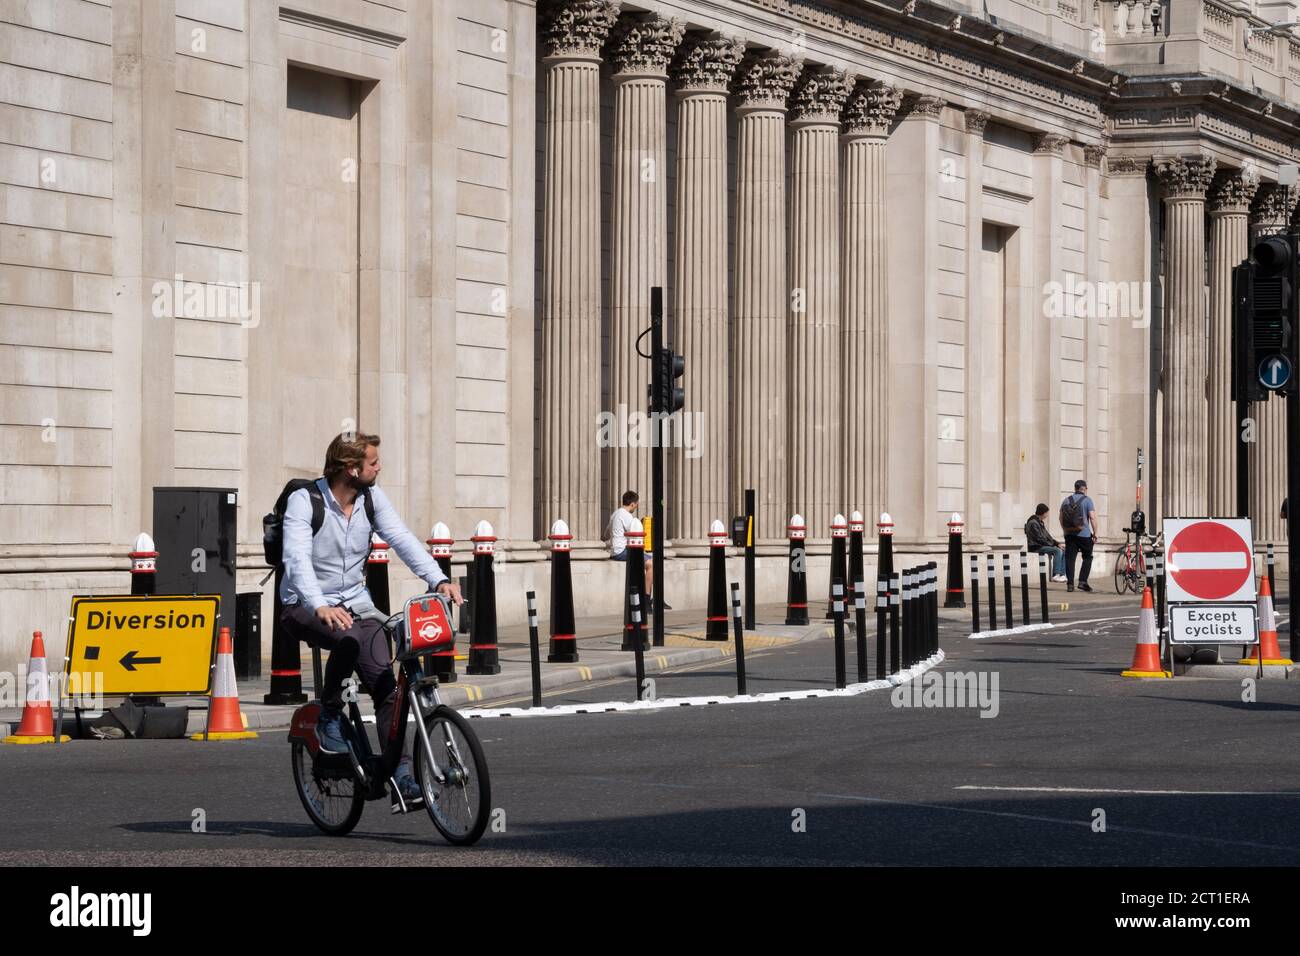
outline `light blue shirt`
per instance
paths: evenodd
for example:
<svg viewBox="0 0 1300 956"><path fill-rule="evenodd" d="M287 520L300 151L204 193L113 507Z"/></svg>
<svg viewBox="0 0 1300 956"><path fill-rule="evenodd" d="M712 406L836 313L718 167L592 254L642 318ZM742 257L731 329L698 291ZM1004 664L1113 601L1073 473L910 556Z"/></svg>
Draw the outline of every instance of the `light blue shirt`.
<svg viewBox="0 0 1300 956"><path fill-rule="evenodd" d="M287 606L301 602L313 611L324 605L348 605L361 612L374 606L365 584L365 565L370 552L371 528L362 496L357 495L350 517L345 516L325 478L316 481L325 505L322 527L313 538L311 531L312 510L309 492L303 487L289 496L283 526L283 554L285 570L280 589L281 603ZM432 590L447 579L439 566L402 522L385 493L375 485L370 490L375 516L375 531L398 555L406 566Z"/></svg>

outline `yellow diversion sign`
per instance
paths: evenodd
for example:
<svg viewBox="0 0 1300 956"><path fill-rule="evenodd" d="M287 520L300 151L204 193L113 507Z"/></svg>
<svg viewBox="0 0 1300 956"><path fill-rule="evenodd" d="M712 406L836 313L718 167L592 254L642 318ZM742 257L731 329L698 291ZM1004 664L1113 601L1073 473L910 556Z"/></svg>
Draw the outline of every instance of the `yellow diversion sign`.
<svg viewBox="0 0 1300 956"><path fill-rule="evenodd" d="M103 693L149 696L199 694L209 693L220 601L220 595L192 596L149 596L73 597L70 610L65 669L70 676L75 673L96 682L95 674L103 674Z"/></svg>

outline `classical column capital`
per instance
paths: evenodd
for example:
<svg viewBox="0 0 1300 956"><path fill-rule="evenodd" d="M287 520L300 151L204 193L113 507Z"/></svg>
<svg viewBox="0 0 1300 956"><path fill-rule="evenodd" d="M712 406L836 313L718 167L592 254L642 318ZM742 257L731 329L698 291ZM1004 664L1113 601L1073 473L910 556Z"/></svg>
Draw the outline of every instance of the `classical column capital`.
<svg viewBox="0 0 1300 956"><path fill-rule="evenodd" d="M838 125L841 111L852 88L852 83L846 71L839 70L832 67L809 66L798 82L789 100L792 122Z"/></svg>
<svg viewBox="0 0 1300 956"><path fill-rule="evenodd" d="M668 66L685 32L685 22L677 18L666 18L650 13L625 14L619 19L608 41L607 50L615 77L622 75L658 75L666 77Z"/></svg>
<svg viewBox="0 0 1300 956"><path fill-rule="evenodd" d="M884 136L888 134L891 125L902 103L902 92L892 86L882 84L878 85L859 85L848 96L843 112L843 119L846 134Z"/></svg>
<svg viewBox="0 0 1300 956"><path fill-rule="evenodd" d="M1216 161L1211 157L1193 155L1184 157L1162 157L1155 160L1156 171L1163 187L1165 199L1203 199L1213 178L1216 168Z"/></svg>
<svg viewBox="0 0 1300 956"><path fill-rule="evenodd" d="M1085 165L1092 168L1100 168L1102 162L1105 158L1110 143L1103 140L1100 144L1085 144L1083 147L1083 153Z"/></svg>
<svg viewBox="0 0 1300 956"><path fill-rule="evenodd" d="M1066 136L1053 133L1043 133L1036 136L1034 142L1034 154L1039 155L1061 156L1069 140Z"/></svg>
<svg viewBox="0 0 1300 956"><path fill-rule="evenodd" d="M1259 186L1257 174L1253 174L1253 170L1231 169L1218 170L1211 182L1207 197L1210 212L1214 212L1246 214L1249 210L1252 199Z"/></svg>
<svg viewBox="0 0 1300 956"><path fill-rule="evenodd" d="M618 17L619 3L612 0L543 0L538 15L544 49L547 56L579 56L597 58Z"/></svg>
<svg viewBox="0 0 1300 956"><path fill-rule="evenodd" d="M940 97L922 95L909 99L908 117L913 116L924 119L937 121L940 117L946 102Z"/></svg>
<svg viewBox="0 0 1300 956"><path fill-rule="evenodd" d="M738 107L763 108L784 110L791 91L798 79L802 68L802 61L777 54L748 54L739 66L734 87Z"/></svg>
<svg viewBox="0 0 1300 956"><path fill-rule="evenodd" d="M988 122L990 118L990 114L981 110L971 109L967 109L964 114L966 133L983 137Z"/></svg>
<svg viewBox="0 0 1300 956"><path fill-rule="evenodd" d="M726 94L736 70L744 56L746 45L744 40L722 37L715 37L700 33L691 33L686 36L673 65L672 74L680 92L685 93L704 92Z"/></svg>
<svg viewBox="0 0 1300 956"><path fill-rule="evenodd" d="M1275 183L1267 183L1259 185L1250 208L1251 222L1257 226L1274 226L1280 229L1285 227L1295 206L1295 190L1289 190Z"/></svg>

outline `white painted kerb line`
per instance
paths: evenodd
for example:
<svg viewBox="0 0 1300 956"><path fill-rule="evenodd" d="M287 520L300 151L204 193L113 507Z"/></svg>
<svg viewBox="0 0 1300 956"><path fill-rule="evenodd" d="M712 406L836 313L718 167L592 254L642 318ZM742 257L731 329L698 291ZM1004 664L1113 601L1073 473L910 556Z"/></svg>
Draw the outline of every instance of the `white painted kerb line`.
<svg viewBox="0 0 1300 956"><path fill-rule="evenodd" d="M1247 568L1247 555L1242 551L1222 552L1187 552L1179 551L1174 559L1169 560L1169 571L1224 570L1241 570Z"/></svg>

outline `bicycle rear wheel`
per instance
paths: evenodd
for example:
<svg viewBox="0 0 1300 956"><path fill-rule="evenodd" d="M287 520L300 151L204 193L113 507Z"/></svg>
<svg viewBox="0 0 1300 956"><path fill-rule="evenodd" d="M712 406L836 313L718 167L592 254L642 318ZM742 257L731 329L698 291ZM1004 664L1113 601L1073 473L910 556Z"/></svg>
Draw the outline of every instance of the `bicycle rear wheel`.
<svg viewBox="0 0 1300 956"><path fill-rule="evenodd" d="M291 756L295 786L308 816L319 829L330 836L344 836L354 828L361 817L365 801L364 794L353 779L322 778L316 774L310 752L300 740L293 740Z"/></svg>
<svg viewBox="0 0 1300 956"><path fill-rule="evenodd" d="M426 719L425 726L435 761L444 778L443 782L437 781L433 768L428 765L423 746L417 741L414 747L414 771L423 793L426 807L434 825L446 840L454 845L471 845L478 841L486 827L490 810L490 784L486 762L480 743L468 720L450 707L441 704Z"/></svg>
<svg viewBox="0 0 1300 956"><path fill-rule="evenodd" d="M1122 594L1132 587L1133 579L1132 574L1134 557L1129 547L1123 547L1117 552L1114 570L1114 585L1117 594Z"/></svg>

